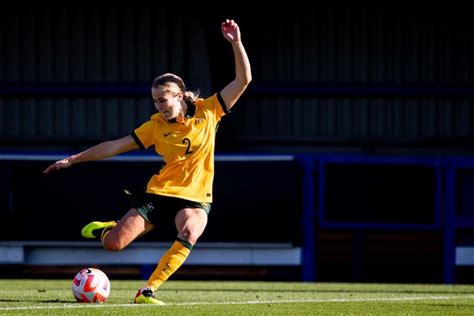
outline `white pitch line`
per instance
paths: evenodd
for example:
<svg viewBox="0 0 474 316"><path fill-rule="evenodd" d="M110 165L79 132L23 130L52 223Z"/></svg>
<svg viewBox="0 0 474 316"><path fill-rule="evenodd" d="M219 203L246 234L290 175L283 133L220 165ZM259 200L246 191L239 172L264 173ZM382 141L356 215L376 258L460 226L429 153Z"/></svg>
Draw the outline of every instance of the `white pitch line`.
<svg viewBox="0 0 474 316"><path fill-rule="evenodd" d="M355 298L347 299L343 298L327 299L314 299L292 300L266 300L259 301L251 300L253 301L208 302L194 302L172 303L166 304L163 306L188 306L211 305L244 305L267 304L299 303L314 303L337 302L382 302L387 301L391 302L402 301L438 300L461 299L473 299L474 295L464 295L462 296L426 296L390 298ZM62 309L95 308L120 307L142 307L147 306L160 307L160 305L132 304L84 304L76 303L74 304L68 304L60 306L37 306L15 307L0 307L0 311L31 310Z"/></svg>

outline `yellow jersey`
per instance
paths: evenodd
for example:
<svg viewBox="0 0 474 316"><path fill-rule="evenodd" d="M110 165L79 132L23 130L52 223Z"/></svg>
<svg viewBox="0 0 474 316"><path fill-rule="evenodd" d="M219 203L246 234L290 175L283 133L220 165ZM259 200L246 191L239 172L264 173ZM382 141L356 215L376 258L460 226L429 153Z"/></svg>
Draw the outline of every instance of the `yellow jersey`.
<svg viewBox="0 0 474 316"><path fill-rule="evenodd" d="M164 164L159 173L152 176L147 185L146 193L182 198L193 201L212 203L212 189L214 174L214 159L215 137L218 125L222 116L229 113L220 95L215 94L205 99L199 99L193 104L188 103L188 112L185 118L167 120L159 113L152 115L150 119L139 127L131 134L142 150L154 145L157 153L163 157Z"/></svg>

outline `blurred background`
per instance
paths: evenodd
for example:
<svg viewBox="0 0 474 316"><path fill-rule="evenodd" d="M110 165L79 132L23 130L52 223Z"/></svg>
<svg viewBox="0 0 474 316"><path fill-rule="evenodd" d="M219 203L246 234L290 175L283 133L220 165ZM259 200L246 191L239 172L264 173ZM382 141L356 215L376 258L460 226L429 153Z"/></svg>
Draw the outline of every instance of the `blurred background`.
<svg viewBox="0 0 474 316"><path fill-rule="evenodd" d="M73 272L76 266L88 263L107 266L118 275L134 277L150 270L158 257L143 261L94 257L79 236L80 228L90 221L122 217L129 205L122 189L139 191L162 164L147 152L107 161L82 164L45 178L40 172L54 161L103 141L124 136L149 119L154 110L150 94L151 80L166 71L181 75L190 90L199 90L203 96L220 91L235 76L232 49L221 35L220 22L231 17L239 24L252 67L253 81L229 116L222 119L217 136L215 198L207 230L202 238L203 250L217 250L206 256L198 256L178 272L176 278L224 278L269 280L468 283L473 281L474 253L474 153L473 149L474 131L474 33L470 10L438 8L312 8L258 9L146 8L33 8L0 11L0 209L0 263L4 267L2 275L35 277ZM166 244L175 238L171 221L140 240ZM229 252L229 260L220 261L223 249Z"/></svg>

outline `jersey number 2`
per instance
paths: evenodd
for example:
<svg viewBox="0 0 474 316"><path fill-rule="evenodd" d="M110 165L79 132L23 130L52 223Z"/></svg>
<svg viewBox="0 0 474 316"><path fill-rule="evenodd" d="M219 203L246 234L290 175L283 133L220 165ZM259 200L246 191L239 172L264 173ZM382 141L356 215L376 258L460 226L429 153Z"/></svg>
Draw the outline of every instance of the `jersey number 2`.
<svg viewBox="0 0 474 316"><path fill-rule="evenodd" d="M191 140L188 138L184 138L182 142L182 143L187 145L187 147L185 152L186 156L188 154L194 153L192 152L194 151L190 150L191 144Z"/></svg>

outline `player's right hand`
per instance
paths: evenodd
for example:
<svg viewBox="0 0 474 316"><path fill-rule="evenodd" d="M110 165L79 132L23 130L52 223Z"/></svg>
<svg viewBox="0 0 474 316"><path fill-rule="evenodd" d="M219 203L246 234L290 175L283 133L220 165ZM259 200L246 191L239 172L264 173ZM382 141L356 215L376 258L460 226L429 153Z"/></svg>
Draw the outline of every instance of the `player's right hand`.
<svg viewBox="0 0 474 316"><path fill-rule="evenodd" d="M66 168L72 165L72 156L58 161L48 167L44 170L43 171L44 174L47 174L53 171L56 171L63 168Z"/></svg>

